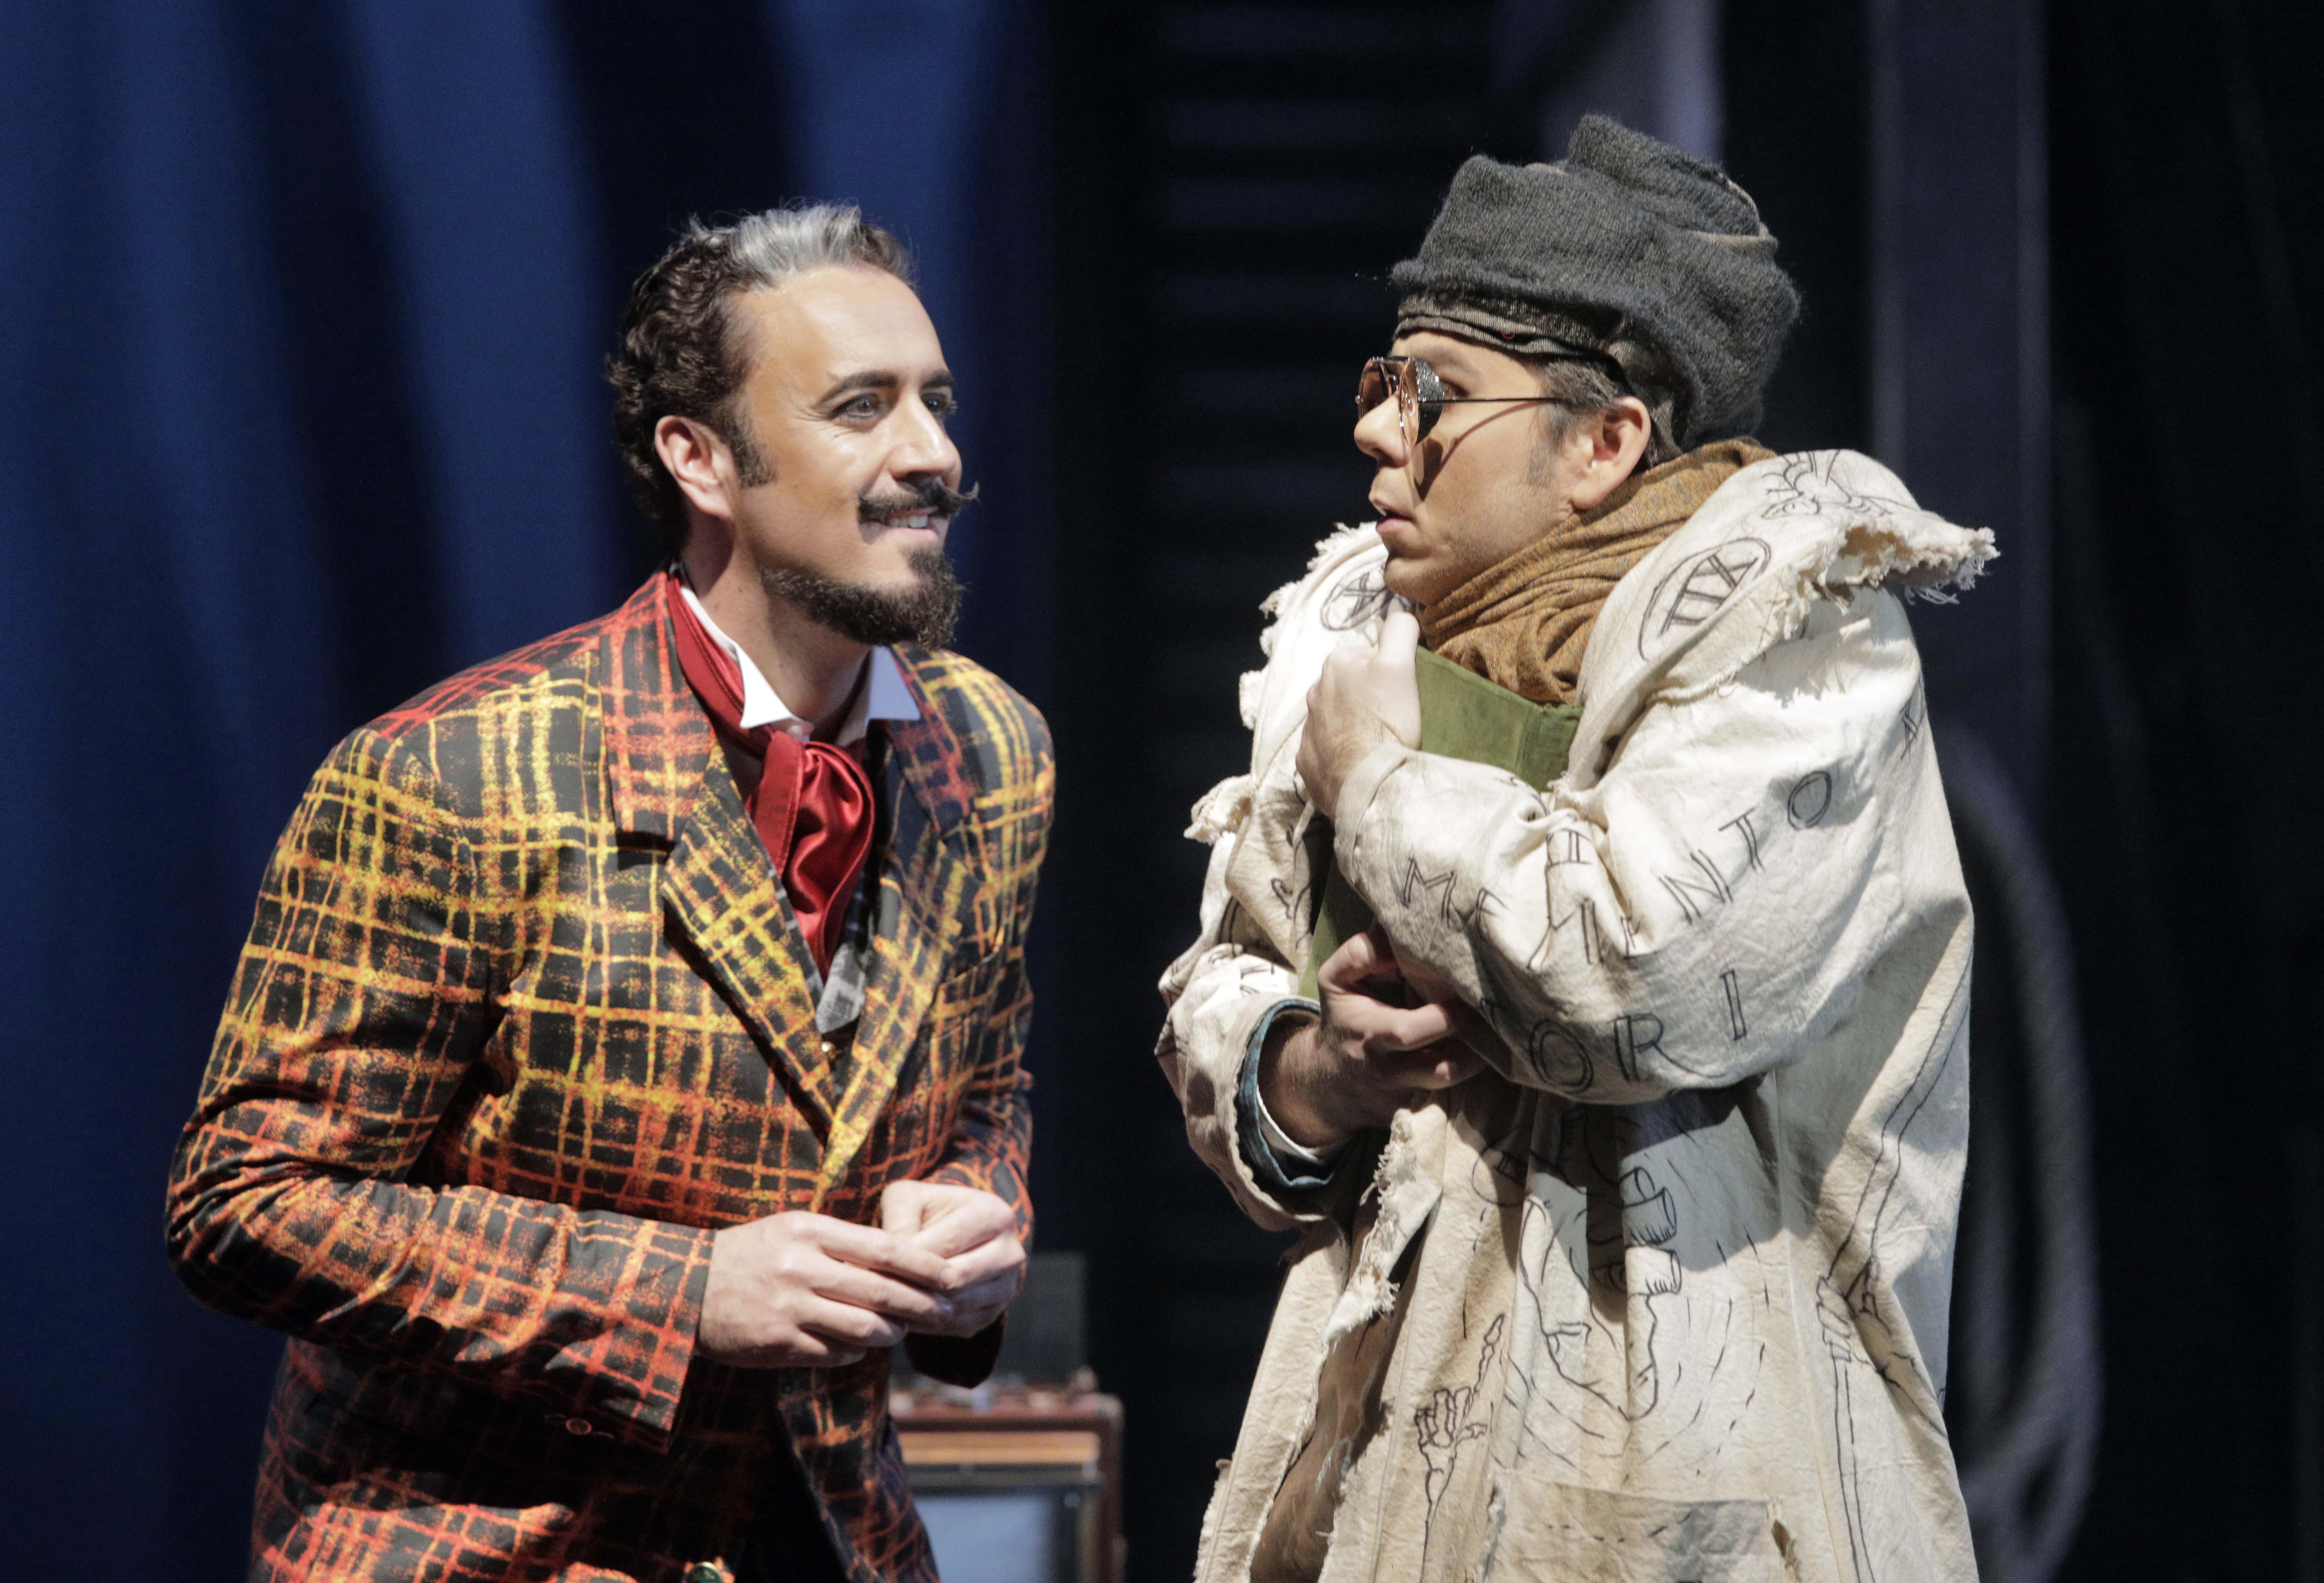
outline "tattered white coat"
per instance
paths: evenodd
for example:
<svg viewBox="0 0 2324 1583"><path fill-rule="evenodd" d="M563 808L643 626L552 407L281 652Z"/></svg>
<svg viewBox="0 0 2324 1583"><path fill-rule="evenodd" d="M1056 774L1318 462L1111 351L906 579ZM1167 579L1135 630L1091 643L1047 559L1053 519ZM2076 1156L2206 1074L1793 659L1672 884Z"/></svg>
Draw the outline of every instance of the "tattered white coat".
<svg viewBox="0 0 2324 1583"><path fill-rule="evenodd" d="M1381 1214L1358 1264L1333 1223L1312 1219L1284 1291L1236 1450L1205 1519L1198 1575L1240 1580L1283 1474L1309 1431L1324 1349L1391 1298L1387 1272L1424 1229L1413 1297L1388 1372L1383 1428L1349 1467L1323 1578L1806 1579L1868 1583L1973 1578L1968 1528L1941 1413L1950 1261L1966 1133L1970 916L1926 723L1919 661L1896 588L1966 585L1993 553L1991 538L1921 511L1889 473L1854 453L1812 453L1747 466L1611 593L1589 641L1569 772L1543 794L1496 768L1385 746L1348 778L1333 858L1404 951L1452 981L1501 1036L1500 1073L1398 1118L1377 1175ZM1196 943L1168 971L1160 1056L1185 1103L1193 1143L1262 1224L1301 1219L1259 1188L1235 1147L1236 1076L1259 1016L1296 988L1315 871L1294 764L1308 686L1346 633L1373 634L1387 606L1379 538L1364 527L1326 539L1306 577L1275 596L1267 667L1244 683L1253 767L1203 800L1192 834L1214 843Z"/></svg>

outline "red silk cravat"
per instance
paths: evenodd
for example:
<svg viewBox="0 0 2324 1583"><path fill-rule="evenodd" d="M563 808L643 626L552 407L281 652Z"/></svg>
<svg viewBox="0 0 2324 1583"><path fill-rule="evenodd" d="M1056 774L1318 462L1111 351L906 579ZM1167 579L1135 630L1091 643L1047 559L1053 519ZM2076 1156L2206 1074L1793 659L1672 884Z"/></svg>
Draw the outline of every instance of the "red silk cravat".
<svg viewBox="0 0 2324 1583"><path fill-rule="evenodd" d="M715 640L683 597L677 574L671 573L666 592L677 650L687 680L722 736L763 763L757 783L743 788L745 806L784 886L801 930L820 971L827 973L843 931L849 906L873 838L873 799L869 778L853 752L824 741L800 741L770 723L745 729L740 724L743 694L741 671L734 658Z"/></svg>

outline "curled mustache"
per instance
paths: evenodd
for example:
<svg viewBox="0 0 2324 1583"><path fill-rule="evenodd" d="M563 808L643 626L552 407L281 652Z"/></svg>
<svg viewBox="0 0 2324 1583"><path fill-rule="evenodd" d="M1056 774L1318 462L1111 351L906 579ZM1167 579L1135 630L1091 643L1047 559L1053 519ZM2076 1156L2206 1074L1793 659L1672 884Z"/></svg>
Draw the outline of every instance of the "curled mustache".
<svg viewBox="0 0 2324 1583"><path fill-rule="evenodd" d="M859 495L859 516L863 522L888 522L901 517L923 512L950 518L978 499L981 486L973 486L964 492L954 490L937 478L927 477L908 486L896 494L875 497L868 494Z"/></svg>

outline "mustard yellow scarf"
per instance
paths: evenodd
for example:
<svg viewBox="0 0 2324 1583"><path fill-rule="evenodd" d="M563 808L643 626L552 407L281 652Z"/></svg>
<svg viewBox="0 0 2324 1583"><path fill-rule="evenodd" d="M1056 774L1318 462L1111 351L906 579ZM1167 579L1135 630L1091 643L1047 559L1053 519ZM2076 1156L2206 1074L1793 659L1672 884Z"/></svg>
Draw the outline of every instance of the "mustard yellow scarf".
<svg viewBox="0 0 2324 1583"><path fill-rule="evenodd" d="M1418 613L1425 640L1434 651L1538 704L1572 703L1583 655L1597 614L1617 582L1706 502L1716 490L1742 467L1774 455L1751 438L1738 437L1706 445L1628 480L1600 504L1480 574Z"/></svg>

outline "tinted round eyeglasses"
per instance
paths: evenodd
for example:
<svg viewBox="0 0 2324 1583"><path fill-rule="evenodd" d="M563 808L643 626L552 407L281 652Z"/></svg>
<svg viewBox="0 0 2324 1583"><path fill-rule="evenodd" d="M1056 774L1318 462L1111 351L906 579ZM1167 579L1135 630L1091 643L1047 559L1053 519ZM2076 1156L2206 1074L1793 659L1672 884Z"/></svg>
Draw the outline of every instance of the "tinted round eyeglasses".
<svg viewBox="0 0 2324 1583"><path fill-rule="evenodd" d="M1392 397L1397 402L1399 434L1407 449L1416 446L1434 428L1444 405L1489 402L1544 403L1557 400L1549 396L1452 397L1446 395L1441 379L1429 363L1416 357L1390 355L1371 358L1363 367L1356 397L1358 420Z"/></svg>

